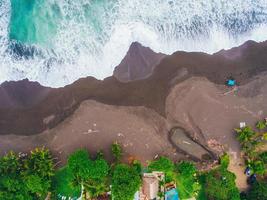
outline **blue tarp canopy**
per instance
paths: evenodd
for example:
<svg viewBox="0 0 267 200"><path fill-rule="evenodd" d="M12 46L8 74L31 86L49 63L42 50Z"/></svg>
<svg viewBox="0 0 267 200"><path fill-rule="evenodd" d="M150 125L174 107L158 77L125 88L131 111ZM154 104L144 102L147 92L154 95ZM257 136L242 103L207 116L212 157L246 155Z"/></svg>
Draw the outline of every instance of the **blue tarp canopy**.
<svg viewBox="0 0 267 200"><path fill-rule="evenodd" d="M227 81L227 85L230 86L235 86L236 84L236 80L232 79L230 79Z"/></svg>
<svg viewBox="0 0 267 200"><path fill-rule="evenodd" d="M167 191L165 194L165 199L168 200L179 200L178 193L176 189L174 189Z"/></svg>

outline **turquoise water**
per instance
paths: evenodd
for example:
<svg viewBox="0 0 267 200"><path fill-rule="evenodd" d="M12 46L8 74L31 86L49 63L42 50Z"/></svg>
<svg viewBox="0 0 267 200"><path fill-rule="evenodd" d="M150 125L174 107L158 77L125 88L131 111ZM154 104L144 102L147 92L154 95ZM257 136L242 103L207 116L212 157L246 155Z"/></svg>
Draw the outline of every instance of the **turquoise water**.
<svg viewBox="0 0 267 200"><path fill-rule="evenodd" d="M155 51L170 54L177 50L192 51L201 51L209 53L213 53L222 49L227 49L241 44L247 40L263 41L267 39L267 0L234 0L230 1L220 0L151 0L147 1L137 0L0 0L0 82L7 80L18 80L24 78L28 78L46 85L55 87L67 85L81 77L92 76L101 79L111 75L115 66L119 64L125 55L131 43L137 41L151 48Z"/></svg>
<svg viewBox="0 0 267 200"><path fill-rule="evenodd" d="M48 46L53 39L53 37L57 32L57 26L61 17L60 12L58 5L54 3L50 5L49 1L43 0L11 0L11 16L9 37L12 39L17 40L24 43L35 44L37 43Z"/></svg>

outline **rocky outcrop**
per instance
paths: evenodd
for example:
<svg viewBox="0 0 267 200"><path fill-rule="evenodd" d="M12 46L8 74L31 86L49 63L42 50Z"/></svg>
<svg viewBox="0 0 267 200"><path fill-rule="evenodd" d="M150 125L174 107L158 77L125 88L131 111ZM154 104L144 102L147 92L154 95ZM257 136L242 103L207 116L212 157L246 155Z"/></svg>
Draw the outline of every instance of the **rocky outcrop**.
<svg viewBox="0 0 267 200"><path fill-rule="evenodd" d="M153 52L150 48L146 47L144 47L140 44L136 42L135 42L130 46L129 50L124 58L121 62L115 69L113 74L118 80L122 82L126 82L138 80L147 78L148 77L152 74L154 69L165 56L165 55L161 53L157 53Z"/></svg>
<svg viewBox="0 0 267 200"><path fill-rule="evenodd" d="M5 82L1 84L0 91L0 109L9 109L7 108L17 109L28 108L33 106L41 102L47 95L50 92L51 88L41 86L38 82L30 82L29 80L25 79L20 81L15 81Z"/></svg>

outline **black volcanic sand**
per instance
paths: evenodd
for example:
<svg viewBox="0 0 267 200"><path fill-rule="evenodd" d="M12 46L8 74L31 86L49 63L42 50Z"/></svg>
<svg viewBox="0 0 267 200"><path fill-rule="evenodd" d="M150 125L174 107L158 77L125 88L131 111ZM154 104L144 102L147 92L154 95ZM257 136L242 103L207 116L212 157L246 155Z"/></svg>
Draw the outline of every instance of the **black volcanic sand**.
<svg viewBox="0 0 267 200"><path fill-rule="evenodd" d="M227 78L232 76L236 78L238 83L242 85L248 82L250 78L266 70L267 70L267 42L259 43L248 41L240 47L210 55L203 53L195 53L177 52L170 56L166 56L154 70L154 73L146 79L142 80L125 83L120 82L114 77L106 78L103 82L91 77L80 79L72 84L58 89L43 88L38 90L43 92L26 93L20 93L26 87L20 88L21 81L5 83L0 90L0 102L6 102L16 100L14 104L9 105L5 107L0 107L0 134L11 134L22 135L37 134L48 128L54 127L74 112L74 111L83 100L90 99L110 105L135 106L143 106L153 109L161 115L165 117L165 100L171 89L174 85L184 80L194 76L202 76L217 84L224 84ZM31 96L35 97L36 101L23 104L17 103L17 101L23 100L27 97L29 100ZM34 87L38 83L25 82L22 83L30 88ZM6 89L7 87L12 88L12 91Z"/></svg>

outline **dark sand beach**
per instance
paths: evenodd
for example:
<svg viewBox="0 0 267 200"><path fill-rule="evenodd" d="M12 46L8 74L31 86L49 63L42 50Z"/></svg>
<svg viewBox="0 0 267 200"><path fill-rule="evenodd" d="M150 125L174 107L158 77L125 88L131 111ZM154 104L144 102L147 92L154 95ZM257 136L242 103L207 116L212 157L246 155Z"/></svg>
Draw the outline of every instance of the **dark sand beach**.
<svg viewBox="0 0 267 200"><path fill-rule="evenodd" d="M139 158L144 162L158 155L167 155L176 160L183 158L190 158L191 152L178 152L168 139L170 130L174 127L182 127L191 139L218 155L224 151L228 151L236 155L240 155L240 149L232 129L239 126L240 120L252 125L258 120L267 116L267 106L265 102L267 91L267 76L265 72L267 68L267 42L259 43L250 41L241 46L227 51L221 51L213 55L198 53L177 52L172 55L164 57L157 66L150 66L153 72L149 77L142 76L133 81L122 82L113 76L101 81L91 77L81 79L68 86L56 89L43 87L36 83L26 80L15 82L7 82L1 85L0 130L0 149L2 154L12 149L16 151L27 151L36 146L47 146L62 162L70 152L78 148L88 148L93 154L101 148L109 157L110 144L114 141L120 141L125 149L125 159L131 156ZM231 76L236 78L238 85L235 89L225 86L225 81ZM132 62L123 61L129 64L116 68L123 70ZM142 51L140 46L138 51Z"/></svg>

